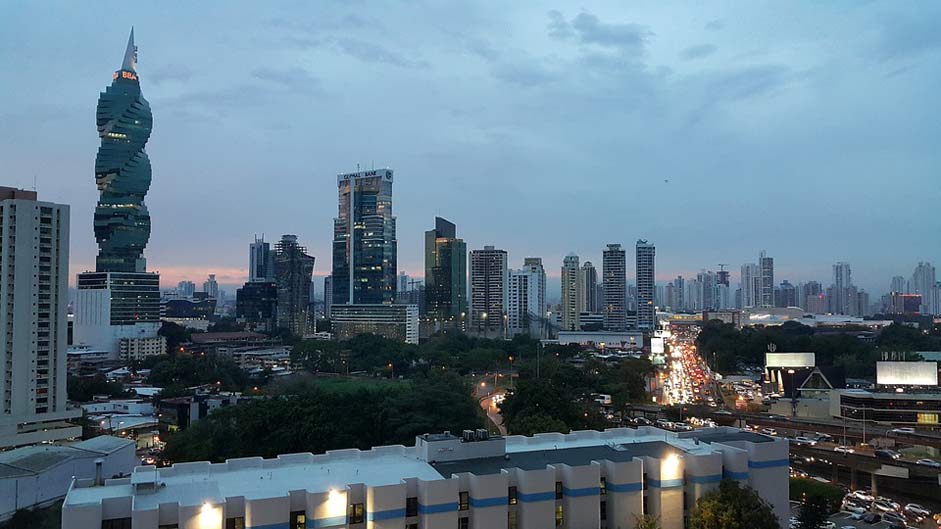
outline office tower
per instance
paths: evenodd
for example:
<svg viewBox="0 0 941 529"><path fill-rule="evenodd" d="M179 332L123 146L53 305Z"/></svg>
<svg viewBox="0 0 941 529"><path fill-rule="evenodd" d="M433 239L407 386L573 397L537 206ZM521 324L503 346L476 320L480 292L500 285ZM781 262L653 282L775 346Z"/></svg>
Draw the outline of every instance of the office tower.
<svg viewBox="0 0 941 529"><path fill-rule="evenodd" d="M655 246L644 240L638 240L636 244L637 321L637 327L641 330L651 330L655 329L656 319L655 308L653 300L653 292L655 281Z"/></svg>
<svg viewBox="0 0 941 529"><path fill-rule="evenodd" d="M598 292L597 286L598 282L596 269L590 261L586 261L582 266L579 278L581 285L581 293L580 312L598 313L600 308L600 303L597 296Z"/></svg>
<svg viewBox="0 0 941 529"><path fill-rule="evenodd" d="M471 292L470 313L471 321L470 328L489 336L492 331L502 333L508 300L508 281L507 252L490 246L486 246L481 250L471 250L470 255L470 269Z"/></svg>
<svg viewBox="0 0 941 529"><path fill-rule="evenodd" d="M407 295L410 290L410 277L402 270L397 277L396 295L396 299L404 299Z"/></svg>
<svg viewBox="0 0 941 529"><path fill-rule="evenodd" d="M934 266L927 262L919 262L912 275L911 286L912 293L922 295L922 301L920 313L934 315L941 314L941 307L938 307L933 301L933 289L937 282L936 277L936 271Z"/></svg>
<svg viewBox="0 0 941 529"><path fill-rule="evenodd" d="M177 292L178 296L186 298L192 298L195 292L195 284L191 281L178 281Z"/></svg>
<svg viewBox="0 0 941 529"><path fill-rule="evenodd" d="M602 281L604 292L604 328L609 331L622 332L627 329L626 308L627 287L626 282L626 254L620 244L608 244L603 253L602 274Z"/></svg>
<svg viewBox="0 0 941 529"><path fill-rule="evenodd" d="M668 308L668 310L673 311L677 311L676 304L676 300L675 287L672 281L665 286L664 291L664 306Z"/></svg>
<svg viewBox="0 0 941 529"><path fill-rule="evenodd" d="M0 319L6 332L0 347L4 376L0 378L3 412L0 416L0 449L23 444L57 440L81 435L81 427L61 428L62 419L78 417L81 413L67 410L66 370L69 240L69 206L38 201L36 192L0 186L0 273L4 279L0 284Z"/></svg>
<svg viewBox="0 0 941 529"><path fill-rule="evenodd" d="M219 289L215 274L209 274L207 280L203 282L203 292L206 293L209 298L214 299L219 299Z"/></svg>
<svg viewBox="0 0 941 529"><path fill-rule="evenodd" d="M901 293L908 293L908 281L902 276L893 276L890 282L890 293L894 292Z"/></svg>
<svg viewBox="0 0 941 529"><path fill-rule="evenodd" d="M855 315L862 317L871 316L873 313L868 292L864 290L860 289L857 293L857 304L858 310Z"/></svg>
<svg viewBox="0 0 941 529"><path fill-rule="evenodd" d="M121 68L112 76L112 83L99 97L96 116L100 145L95 164L95 177L100 196L94 215L94 231L99 248L95 272L78 273L74 313L75 317L73 342L108 351L115 360L125 351L165 351L165 338L158 335L160 324L159 274L147 272L143 252L149 237L151 224L144 197L151 183L151 166L144 148L152 130L152 117L149 105L142 95L136 70L137 52L132 29Z"/></svg>
<svg viewBox="0 0 941 529"><path fill-rule="evenodd" d="M680 275L673 281L675 298L674 300L675 306L673 307L675 311L681 311L686 310L685 291L685 279Z"/></svg>
<svg viewBox="0 0 941 529"><path fill-rule="evenodd" d="M274 281L274 255L271 251L269 242L264 241L264 235L260 239L256 236L254 242L250 244L249 282L270 282Z"/></svg>
<svg viewBox="0 0 941 529"><path fill-rule="evenodd" d="M685 282L686 290L685 298L686 300L687 309L696 312L703 311L703 293L702 282L698 274L696 279L690 279Z"/></svg>
<svg viewBox="0 0 941 529"><path fill-rule="evenodd" d="M561 273L561 315L562 321L561 330L568 331L576 331L580 330L580 323L579 318L583 299L582 298L579 263L579 257L574 254L570 254L564 258Z"/></svg>
<svg viewBox="0 0 941 529"><path fill-rule="evenodd" d="M277 326L278 289L276 282L249 281L236 291L236 317L239 322L246 324L247 329L255 331L269 332L274 331Z"/></svg>
<svg viewBox="0 0 941 529"><path fill-rule="evenodd" d="M525 258L523 267L518 270L512 270L509 274L509 289L507 310L508 314L508 327L511 335L520 334L527 334L532 337L541 337L543 327L542 322L545 317L545 295L546 277L541 258Z"/></svg>
<svg viewBox="0 0 941 529"><path fill-rule="evenodd" d="M704 271L696 275L700 293L699 297L701 304L698 310L715 310L718 308L717 291L717 284L716 275L710 271Z"/></svg>
<svg viewBox="0 0 941 529"><path fill-rule="evenodd" d="M716 298L717 308L721 310L728 309L732 307L731 293L729 285L724 283L718 283L716 286Z"/></svg>
<svg viewBox="0 0 941 529"><path fill-rule="evenodd" d="M759 307L761 302L761 272L759 266L753 263L742 264L741 273L742 308L750 308Z"/></svg>
<svg viewBox="0 0 941 529"><path fill-rule="evenodd" d="M329 275L324 277L324 316L329 319L331 314L331 308L333 304L333 295L332 276Z"/></svg>
<svg viewBox="0 0 941 529"><path fill-rule="evenodd" d="M295 335L302 335L307 333L309 329L310 286L315 262L315 258L307 254L306 247L299 245L296 235L285 234L276 245L275 266L275 272L277 291L277 322L279 327L285 328Z"/></svg>
<svg viewBox="0 0 941 529"><path fill-rule="evenodd" d="M443 218L435 217L435 229L425 231L425 275L424 304L426 317L439 322L456 321L463 329L467 308L467 251L465 242L456 236L456 225Z"/></svg>
<svg viewBox="0 0 941 529"><path fill-rule="evenodd" d="M810 307L811 303L815 304L815 308L819 307L819 302L820 296L824 294L824 290L821 284L816 281L809 281L806 283L802 283L799 288L799 299L801 303L801 307L806 311L811 312ZM823 312L826 312L827 307L823 307ZM809 301L813 298L813 302Z"/></svg>
<svg viewBox="0 0 941 529"><path fill-rule="evenodd" d="M777 290L776 305L778 307L794 307L798 306L797 299L797 288L787 280L783 280Z"/></svg>
<svg viewBox="0 0 941 529"><path fill-rule="evenodd" d="M760 276L760 291L759 306L766 308L775 306L774 299L774 269L773 258L767 256L765 251L761 250L759 258Z"/></svg>
<svg viewBox="0 0 941 529"><path fill-rule="evenodd" d="M833 282L830 295L830 311L837 314L843 314L847 315L851 314L851 305L856 305L855 301L851 302L851 298L849 289L852 285L850 264L846 262L839 262L833 265Z"/></svg>
<svg viewBox="0 0 941 529"><path fill-rule="evenodd" d="M397 257L396 220L392 213L393 170L389 169L377 169L337 175L338 195L338 216L334 219L333 270L334 305L393 303L396 291Z"/></svg>
<svg viewBox="0 0 941 529"><path fill-rule="evenodd" d="M720 264L720 270L716 274L716 280L718 284L723 285L730 287L730 271L724 269L725 264Z"/></svg>

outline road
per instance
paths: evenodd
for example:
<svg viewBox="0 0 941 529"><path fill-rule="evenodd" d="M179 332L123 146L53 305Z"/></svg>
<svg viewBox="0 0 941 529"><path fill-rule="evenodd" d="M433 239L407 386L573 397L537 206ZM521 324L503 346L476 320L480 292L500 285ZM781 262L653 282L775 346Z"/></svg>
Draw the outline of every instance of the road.
<svg viewBox="0 0 941 529"><path fill-rule="evenodd" d="M507 435L507 430L503 423L503 419L499 412L499 403L504 396L504 392L501 390L499 391L485 396L479 400L481 408L484 410L490 420L497 428L501 435Z"/></svg>
<svg viewBox="0 0 941 529"><path fill-rule="evenodd" d="M698 335L698 328L693 327L677 330L670 339L670 357L666 368L662 374L662 387L659 401L665 405L703 404L712 407L717 407L716 398L711 371L698 354L695 343Z"/></svg>

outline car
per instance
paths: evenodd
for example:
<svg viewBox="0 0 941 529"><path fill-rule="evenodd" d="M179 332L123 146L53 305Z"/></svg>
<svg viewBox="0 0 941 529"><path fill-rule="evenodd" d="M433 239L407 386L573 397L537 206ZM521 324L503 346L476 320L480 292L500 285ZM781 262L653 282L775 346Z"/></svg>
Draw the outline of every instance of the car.
<svg viewBox="0 0 941 529"><path fill-rule="evenodd" d="M836 529L836 525L835 522L831 521L826 521L820 526L820 529Z"/></svg>
<svg viewBox="0 0 941 529"><path fill-rule="evenodd" d="M691 426L684 422L676 422L674 423L673 424L673 428L678 431L691 431L693 430L692 426Z"/></svg>
<svg viewBox="0 0 941 529"><path fill-rule="evenodd" d="M926 466L934 468L941 468L941 463L931 459L924 458L916 461L916 464L919 465Z"/></svg>
<svg viewBox="0 0 941 529"><path fill-rule="evenodd" d="M870 503L876 499L872 494L867 491L861 490L857 490L852 492L848 496L862 501L868 503Z"/></svg>
<svg viewBox="0 0 941 529"><path fill-rule="evenodd" d="M864 511L866 512L857 513L853 513L848 517L851 519L857 521L862 520L868 515L868 511Z"/></svg>
<svg viewBox="0 0 941 529"><path fill-rule="evenodd" d="M914 435L916 432L914 428L910 427L901 427L897 428L890 429L888 433L898 434L905 435Z"/></svg>
<svg viewBox="0 0 941 529"><path fill-rule="evenodd" d="M855 503L850 503L848 502L843 504L842 510L855 514L863 514L869 511L868 509Z"/></svg>
<svg viewBox="0 0 941 529"><path fill-rule="evenodd" d="M890 503L879 500L875 500L872 505L874 510L884 513L892 512L896 510Z"/></svg>
<svg viewBox="0 0 941 529"><path fill-rule="evenodd" d="M931 515L931 512L924 507L919 504L909 503L904 506L903 512L907 514L911 514L917 517L926 518Z"/></svg>
<svg viewBox="0 0 941 529"><path fill-rule="evenodd" d="M834 446L833 451L836 452L847 454L851 454L855 453L855 449L851 447L843 445L836 445L838 446Z"/></svg>
<svg viewBox="0 0 941 529"><path fill-rule="evenodd" d="M815 432L813 438L818 441L820 441L829 442L833 440L832 436L828 435L828 434L817 432Z"/></svg>
<svg viewBox="0 0 941 529"><path fill-rule="evenodd" d="M839 529L858 529L854 526L843 526Z"/></svg>
<svg viewBox="0 0 941 529"><path fill-rule="evenodd" d="M759 431L763 434L771 436L777 436L777 431L773 428L763 428Z"/></svg>
<svg viewBox="0 0 941 529"><path fill-rule="evenodd" d="M874 451L875 457L885 459L897 460L901 457L899 453L892 450L886 449L878 449Z"/></svg>
<svg viewBox="0 0 941 529"><path fill-rule="evenodd" d="M880 522L882 518L880 514L874 513L870 513L864 517L863 521L869 524L874 524Z"/></svg>
<svg viewBox="0 0 941 529"><path fill-rule="evenodd" d="M813 446L817 444L816 440L806 437L802 436L798 436L793 439L794 443L798 445Z"/></svg>
<svg viewBox="0 0 941 529"><path fill-rule="evenodd" d="M880 496L876 497L876 501L880 501L888 504L896 511L901 511L901 505L890 498Z"/></svg>

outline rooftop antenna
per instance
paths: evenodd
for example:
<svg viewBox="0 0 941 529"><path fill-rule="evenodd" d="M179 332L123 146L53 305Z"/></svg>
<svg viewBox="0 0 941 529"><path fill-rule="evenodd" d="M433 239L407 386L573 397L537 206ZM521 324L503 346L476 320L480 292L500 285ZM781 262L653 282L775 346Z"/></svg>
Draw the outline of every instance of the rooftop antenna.
<svg viewBox="0 0 941 529"><path fill-rule="evenodd" d="M35 193L37 190L37 176L35 173L33 176L33 187L32 189Z"/></svg>

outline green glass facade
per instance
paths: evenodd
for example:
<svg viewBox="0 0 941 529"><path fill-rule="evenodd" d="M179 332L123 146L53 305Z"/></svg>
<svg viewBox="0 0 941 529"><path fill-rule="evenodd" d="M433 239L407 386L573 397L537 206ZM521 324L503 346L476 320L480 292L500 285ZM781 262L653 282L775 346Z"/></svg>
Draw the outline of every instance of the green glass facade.
<svg viewBox="0 0 941 529"><path fill-rule="evenodd" d="M445 219L436 216L434 229L425 232L425 304L424 311L427 318L441 322L454 320L461 321L462 316L467 310L467 254L466 245L462 239L456 238L456 226Z"/></svg>
<svg viewBox="0 0 941 529"><path fill-rule="evenodd" d="M112 83L99 97L97 108L97 128L101 142L95 162L95 177L100 196L94 215L94 230L99 249L96 265L97 272L144 272L146 268L143 252L149 238L151 228L150 215L143 201L151 182L151 164L144 147L151 134L153 120L149 105L141 92L138 76L135 70L136 54L132 32L122 69L115 72Z"/></svg>

